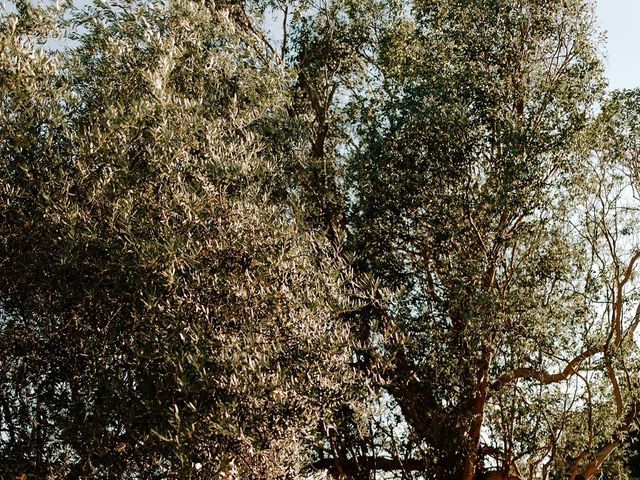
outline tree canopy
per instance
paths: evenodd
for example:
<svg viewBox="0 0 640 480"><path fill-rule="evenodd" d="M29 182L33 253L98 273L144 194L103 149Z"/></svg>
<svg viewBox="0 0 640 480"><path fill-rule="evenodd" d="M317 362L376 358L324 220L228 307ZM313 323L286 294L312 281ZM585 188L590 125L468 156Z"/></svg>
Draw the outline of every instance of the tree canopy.
<svg viewBox="0 0 640 480"><path fill-rule="evenodd" d="M318 3L305 0L136 0L36 5L24 0L6 6L0 17L0 474L9 478L462 479L632 479L639 469L635 449L640 423L640 358L635 335L640 318L637 271L640 259L640 91L608 91L602 67L602 45L591 3L585 0L328 0Z"/></svg>

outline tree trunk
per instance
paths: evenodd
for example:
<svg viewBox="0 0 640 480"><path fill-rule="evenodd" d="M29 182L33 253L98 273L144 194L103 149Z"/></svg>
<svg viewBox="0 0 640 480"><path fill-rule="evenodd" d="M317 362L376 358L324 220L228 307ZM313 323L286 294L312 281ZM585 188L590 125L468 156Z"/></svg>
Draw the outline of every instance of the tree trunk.
<svg viewBox="0 0 640 480"><path fill-rule="evenodd" d="M464 460L463 480L473 480L476 474L478 459L478 453L482 426L484 419L484 414L488 396L489 386L489 369L493 355L492 349L485 343L482 348L482 361L478 373L473 404L472 417L469 433L469 437L466 456Z"/></svg>

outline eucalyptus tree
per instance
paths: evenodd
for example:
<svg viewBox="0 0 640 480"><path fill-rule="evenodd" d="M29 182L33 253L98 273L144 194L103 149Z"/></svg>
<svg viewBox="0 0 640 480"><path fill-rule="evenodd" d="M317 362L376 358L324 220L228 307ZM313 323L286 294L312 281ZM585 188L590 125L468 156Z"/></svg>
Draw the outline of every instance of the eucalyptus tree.
<svg viewBox="0 0 640 480"><path fill-rule="evenodd" d="M592 300L601 304L599 312L603 326L598 344L600 351L600 368L589 373L592 379L598 378L600 388L594 389L585 400L586 420L603 415L606 420L596 427L589 421L586 436L589 440L576 457L588 464L583 475L588 478L597 474L600 463L610 455L629 455L621 449L629 444L631 432L640 425L640 413L638 399L638 352L635 335L640 318L637 276L637 263L640 258L640 240L637 230L639 224L638 169L638 153L640 125L640 97L638 91L622 91L609 94L601 106L600 112L587 138L590 155L585 165L582 188L583 196L581 212L584 226L583 235L591 251L592 284L600 287L599 295ZM597 442L593 441L608 428L609 434Z"/></svg>
<svg viewBox="0 0 640 480"><path fill-rule="evenodd" d="M289 76L235 6L178 0L168 5L144 1L112 6L100 3L74 14L70 24L67 12L19 4L17 13L4 12L0 26L0 298L2 343L0 349L0 455L3 475L43 478L291 478L300 475L324 423L329 424L337 408L360 394L352 394L355 377L349 365L349 333L336 319L348 305L344 284L347 273L333 246L305 226L305 214L289 173L298 160L290 123ZM48 50L42 43L66 30L72 33L63 51Z"/></svg>
<svg viewBox="0 0 640 480"><path fill-rule="evenodd" d="M635 267L635 254L620 261L612 274L605 265L595 266L593 256L607 238L607 230L593 230L593 221L578 218L591 181L604 188L601 179L586 174L592 170L589 127L604 86L591 4L583 1L424 1L415 1L411 14L391 26L377 53L384 80L378 94L369 99L360 130L361 145L349 164L354 191L352 248L361 253L362 263L383 281L383 285L402 293L370 322L369 361L375 363L383 387L395 400L410 431L401 438L413 456L388 462L384 468L398 472L416 470L430 478L475 478L495 470L505 477L555 478L563 475L593 477L636 419L633 401L622 400L613 358L621 354L623 339L634 331L634 322L622 327L623 291ZM601 411L598 434L585 428L585 402ZM589 437L586 447L573 437L572 429ZM613 280L615 297L599 295L608 289ZM599 401L584 399L596 388ZM587 413L593 425L595 408ZM612 418L610 405L618 405ZM600 318L603 308L610 317Z"/></svg>

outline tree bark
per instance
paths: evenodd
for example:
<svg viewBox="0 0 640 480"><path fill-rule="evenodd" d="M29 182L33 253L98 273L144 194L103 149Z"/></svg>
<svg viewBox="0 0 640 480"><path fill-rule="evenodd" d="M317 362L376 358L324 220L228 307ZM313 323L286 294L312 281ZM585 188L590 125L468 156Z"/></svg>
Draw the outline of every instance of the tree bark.
<svg viewBox="0 0 640 480"><path fill-rule="evenodd" d="M473 480L476 474L478 459L478 453L482 426L484 419L484 414L489 392L489 370L493 355L492 349L486 342L482 347L482 362L478 374L475 390L475 397L473 407L471 423L469 434L469 442L467 448L467 453L464 461L463 480Z"/></svg>

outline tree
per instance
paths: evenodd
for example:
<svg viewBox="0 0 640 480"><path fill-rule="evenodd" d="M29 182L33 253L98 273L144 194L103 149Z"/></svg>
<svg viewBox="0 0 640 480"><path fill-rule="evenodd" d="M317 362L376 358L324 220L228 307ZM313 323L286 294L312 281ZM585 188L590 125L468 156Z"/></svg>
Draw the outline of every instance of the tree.
<svg viewBox="0 0 640 480"><path fill-rule="evenodd" d="M622 339L634 331L634 322L622 326L628 300L625 296L636 257L601 253L618 208L614 206L604 219L593 220L591 206L580 219L580 197L590 206L590 181L599 191L620 189L619 179L595 178L586 173L597 166L587 160L596 146L586 147L588 127L603 87L590 6L582 1L560 2L533 1L479 2L416 1L411 15L390 28L378 54L385 81L378 96L371 100L361 129L362 145L349 164L355 190L353 249L362 253L364 266L401 294L370 325L398 331L391 336L370 335L370 356L378 361L385 390L392 396L411 432L403 440L419 458L414 467L434 478L475 478L495 468L506 476L544 478L567 475L591 478L637 418L633 401L625 399L617 384L618 368L613 359L627 356ZM591 432L586 447L575 435L583 434L585 414L593 420L596 408L603 423L597 435ZM389 468L400 472L408 459L398 458ZM589 397L591 387L603 395L597 402ZM617 406L612 418L609 414L611 402ZM610 272L611 255L617 268ZM604 394L611 387L613 398Z"/></svg>
<svg viewBox="0 0 640 480"><path fill-rule="evenodd" d="M305 227L300 203L286 174L296 156L281 153L289 131L287 75L236 18L234 8L178 0L167 6L155 2L128 3L119 7L97 4L72 19L76 45L62 52L48 51L38 44L52 33L63 13L19 4L21 11L3 15L0 42L0 126L1 336L1 458L5 474L42 478L211 478L217 474L235 478L292 478L302 469L323 421L329 424L336 409L350 398L355 378L348 364L349 331L335 321L337 313L348 307L343 285L346 273L331 245Z"/></svg>

